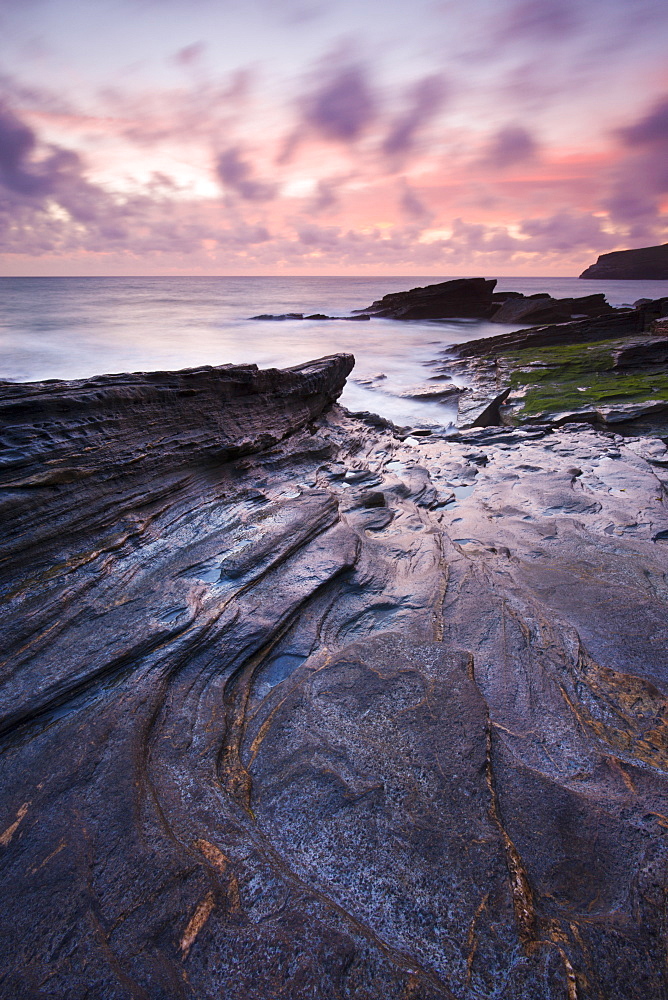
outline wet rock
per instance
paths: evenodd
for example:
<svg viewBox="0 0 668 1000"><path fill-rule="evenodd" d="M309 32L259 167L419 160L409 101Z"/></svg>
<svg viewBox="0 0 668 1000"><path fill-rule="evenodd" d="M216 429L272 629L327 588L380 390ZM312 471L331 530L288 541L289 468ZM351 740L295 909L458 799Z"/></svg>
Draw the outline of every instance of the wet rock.
<svg viewBox="0 0 668 1000"><path fill-rule="evenodd" d="M583 343L636 334L643 331L643 317L638 310L620 310L606 316L572 322L548 325L470 341L448 347L448 355L460 359L490 356L526 349L533 349L550 346Z"/></svg>
<svg viewBox="0 0 668 1000"><path fill-rule="evenodd" d="M503 389L499 392L483 388L482 390L470 392L459 399L458 406L458 426L463 428L472 427L486 427L501 423L500 408L510 394L510 388Z"/></svg>
<svg viewBox="0 0 668 1000"><path fill-rule="evenodd" d="M306 320L327 321L364 321L369 319L370 317L366 315L352 316L331 316L321 313L317 313L306 315L302 313L285 313L283 314L262 314L250 317L251 320L262 321Z"/></svg>
<svg viewBox="0 0 668 1000"><path fill-rule="evenodd" d="M366 508L386 507L386 502L385 497L383 493L378 491L372 492L371 491L361 495L360 500L361 504Z"/></svg>
<svg viewBox="0 0 668 1000"><path fill-rule="evenodd" d="M668 368L668 329L666 329L665 334L660 336L662 331L655 331L655 336L644 338L634 338L630 343L626 343L614 352L615 366L620 369L635 369L639 368L646 369L657 366Z"/></svg>
<svg viewBox="0 0 668 1000"><path fill-rule="evenodd" d="M596 263L587 268L579 278L594 279L668 280L668 244L657 246L612 252L599 256Z"/></svg>
<svg viewBox="0 0 668 1000"><path fill-rule="evenodd" d="M302 320L306 318L303 313L285 313L283 314L262 314L251 317L252 320L271 321L298 320ZM320 318L328 318L326 317L317 317Z"/></svg>
<svg viewBox="0 0 668 1000"><path fill-rule="evenodd" d="M548 295L542 295L525 297L518 295L506 299L490 317L491 321L497 323L525 323L534 325L565 322L577 318L603 316L616 312L607 302L603 293L577 298L555 299Z"/></svg>
<svg viewBox="0 0 668 1000"><path fill-rule="evenodd" d="M465 387L451 384L446 386L422 385L418 386L414 386L401 392L399 397L413 399L434 400L445 399L458 396L460 394L467 391Z"/></svg>
<svg viewBox="0 0 668 1000"><path fill-rule="evenodd" d="M552 1000L663 996L668 793L667 617L665 443L577 428L482 428L422 437L418 451L388 427L374 426L330 405L340 391L352 359L335 357L286 372L259 372L252 366L3 388L9 457L3 488L6 547L0 565L3 640L0 833L6 905L0 914L2 966L6 996L170 1000L301 1000L305 997L458 1000Z"/></svg>

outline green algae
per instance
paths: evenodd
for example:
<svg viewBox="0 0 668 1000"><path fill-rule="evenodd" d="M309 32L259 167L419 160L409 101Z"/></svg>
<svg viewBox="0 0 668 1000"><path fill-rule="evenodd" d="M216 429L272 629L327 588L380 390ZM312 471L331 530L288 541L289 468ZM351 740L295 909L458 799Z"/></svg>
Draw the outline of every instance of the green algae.
<svg viewBox="0 0 668 1000"><path fill-rule="evenodd" d="M516 415L521 419L542 414L594 408L598 406L613 406L624 403L639 403L668 400L668 372L664 366L648 366L643 370L615 369L614 351L625 345L625 340L615 339L590 343L553 346L516 351L506 354L503 361L511 368L510 381L512 395L521 397L522 409Z"/></svg>

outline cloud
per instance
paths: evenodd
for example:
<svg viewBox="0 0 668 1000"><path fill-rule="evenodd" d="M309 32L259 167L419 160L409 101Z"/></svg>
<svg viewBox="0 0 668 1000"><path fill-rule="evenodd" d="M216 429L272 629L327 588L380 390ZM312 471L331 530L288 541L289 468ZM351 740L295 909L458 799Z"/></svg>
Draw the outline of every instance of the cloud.
<svg viewBox="0 0 668 1000"><path fill-rule="evenodd" d="M487 150L483 158L483 163L497 169L503 169L534 158L537 151L537 145L531 133L524 127L517 125L509 125L499 130L492 136Z"/></svg>
<svg viewBox="0 0 668 1000"><path fill-rule="evenodd" d="M358 64L339 67L327 76L304 101L304 122L323 137L332 141L352 142L360 137L376 116L376 101L369 84L365 68Z"/></svg>
<svg viewBox="0 0 668 1000"><path fill-rule="evenodd" d="M614 173L612 185L603 202L612 219L620 223L628 225L634 238L652 238L662 231L663 224L660 214L660 197L668 191L668 96L663 96L637 122L616 130L616 135L625 154L618 164Z"/></svg>
<svg viewBox="0 0 668 1000"><path fill-rule="evenodd" d="M618 244L620 236L604 231L603 226L604 220L591 214L575 214L564 210L551 216L543 218L525 219L520 224L520 232L531 239L525 244L527 250L534 252L564 253L583 248L602 251Z"/></svg>
<svg viewBox="0 0 668 1000"><path fill-rule="evenodd" d="M440 75L432 75L424 78L416 83L409 92L409 105L406 111L395 119L382 145L382 151L387 157L396 158L403 156L413 148L418 131L437 114L444 102L447 90L444 78Z"/></svg>
<svg viewBox="0 0 668 1000"><path fill-rule="evenodd" d="M271 200L276 196L277 188L276 184L259 181L253 178L253 169L249 162L242 158L240 149L236 147L231 147L218 156L216 162L216 171L219 178L226 187L236 193L244 200L258 202Z"/></svg>
<svg viewBox="0 0 668 1000"><path fill-rule="evenodd" d="M198 62L201 58L205 50L206 46L205 42L200 41L191 44L180 49L173 55L172 59L175 64L182 66L190 66Z"/></svg>
<svg viewBox="0 0 668 1000"><path fill-rule="evenodd" d="M668 96L664 96L654 106L640 121L632 125L618 129L617 133L625 146L632 147L642 147L668 144Z"/></svg>
<svg viewBox="0 0 668 1000"><path fill-rule="evenodd" d="M241 68L218 80L199 80L194 85L169 89L134 89L121 85L105 86L97 92L97 100L108 122L109 130L142 147L148 147L175 140L191 145L196 140L213 141L222 133L248 114L245 104L249 100L255 77L249 68Z"/></svg>
<svg viewBox="0 0 668 1000"><path fill-rule="evenodd" d="M339 204L338 187L344 182L344 178L339 179L319 180L313 197L309 203L308 208L309 214L319 214L334 208Z"/></svg>
<svg viewBox="0 0 668 1000"><path fill-rule="evenodd" d="M432 213L411 187L404 181L400 199L400 207L403 213L409 218L415 221L426 225L433 217Z"/></svg>
<svg viewBox="0 0 668 1000"><path fill-rule="evenodd" d="M35 133L4 105L0 105L0 179L5 187L17 194L29 196L42 196L53 190L54 180L53 174L54 162L45 161L37 164L31 161L36 145Z"/></svg>
<svg viewBox="0 0 668 1000"><path fill-rule="evenodd" d="M0 246L4 252L33 255L120 251L133 254L176 252L186 254L201 252L205 240L219 242L222 227L212 223L210 205L175 200L173 186L158 174L146 186L146 193L123 197L113 194L88 180L84 160L73 150L41 143L37 134L4 104L0 109ZM266 227L239 222L227 227L226 236L234 245L260 243L271 239Z"/></svg>
<svg viewBox="0 0 668 1000"><path fill-rule="evenodd" d="M300 243L311 249L326 250L331 250L336 249L341 232L340 227L326 227L316 226L312 224L305 224L300 227L297 234Z"/></svg>
<svg viewBox="0 0 668 1000"><path fill-rule="evenodd" d="M579 29L581 19L580 14L572 0L522 0L503 14L504 22L499 34L499 41L510 42L520 40L552 42L569 38Z"/></svg>

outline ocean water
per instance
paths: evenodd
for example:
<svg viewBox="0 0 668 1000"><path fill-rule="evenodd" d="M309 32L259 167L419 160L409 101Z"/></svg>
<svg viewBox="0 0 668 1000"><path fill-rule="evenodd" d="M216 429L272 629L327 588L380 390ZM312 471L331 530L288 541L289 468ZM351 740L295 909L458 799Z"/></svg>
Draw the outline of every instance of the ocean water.
<svg viewBox="0 0 668 1000"><path fill-rule="evenodd" d="M520 328L470 320L401 323L376 318L364 323L317 321L251 321L256 314L294 312L346 315L389 292L437 282L448 277L114 277L0 278L0 378L13 381L82 378L104 373L161 370L229 363L255 363L260 367L286 367L339 351L354 353L357 362L340 401L353 410L372 410L402 425L447 426L454 420L454 404L412 399L402 395L428 383L433 371L430 364L451 344ZM545 291L559 298L604 292L612 305L630 304L642 297L655 298L668 295L668 281L586 281L573 278L516 278L499 278L497 290L515 290L529 294Z"/></svg>

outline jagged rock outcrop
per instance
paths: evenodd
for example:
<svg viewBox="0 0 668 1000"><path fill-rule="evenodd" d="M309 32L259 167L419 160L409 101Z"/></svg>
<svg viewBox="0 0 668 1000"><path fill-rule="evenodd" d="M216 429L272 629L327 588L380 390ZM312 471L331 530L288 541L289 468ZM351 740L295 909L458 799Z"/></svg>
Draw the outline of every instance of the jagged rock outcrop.
<svg viewBox="0 0 668 1000"><path fill-rule="evenodd" d="M504 300L490 317L491 322L512 324L523 323L535 325L541 324L566 322L576 318L608 316L615 312L614 308L608 304L603 293L577 298L556 299L546 294L526 296L516 294Z"/></svg>
<svg viewBox="0 0 668 1000"><path fill-rule="evenodd" d="M609 316L524 329L507 334L467 341L448 348L448 354L458 358L484 358L519 350L532 349L557 345L585 343L636 334L643 331L643 316L638 310L620 310Z"/></svg>
<svg viewBox="0 0 668 1000"><path fill-rule="evenodd" d="M579 318L613 315L615 311L602 294L598 294L577 298L556 299L547 294L524 295L514 291L494 292L496 279L473 278L469 279L458 279L396 293L390 293L363 310L358 310L358 314L403 320L433 320L453 318L472 318L487 319L493 322L513 324L526 322L531 324L560 323Z"/></svg>
<svg viewBox="0 0 668 1000"><path fill-rule="evenodd" d="M363 310L356 310L358 314L405 320L416 320L454 318L486 318L494 312L493 293L496 283L496 279L473 278L471 279L456 279L422 287L417 287L404 292L390 293Z"/></svg>
<svg viewBox="0 0 668 1000"><path fill-rule="evenodd" d="M301 1000L305 997L446 1000L581 1000L661 998L666 990L664 930L668 809L666 577L668 450L658 439L626 439L584 428L485 429L403 443L391 429L329 409L352 362L343 356L282 373L233 368L24 386L5 386L12 446L2 492L11 553L0 564L4 657L0 844L4 905L0 916L3 990L6 997L126 1000Z"/></svg>
<svg viewBox="0 0 668 1000"><path fill-rule="evenodd" d="M589 279L648 280L668 280L668 243L657 246L611 252L599 256L596 263L588 267L579 277Z"/></svg>
<svg viewBox="0 0 668 1000"><path fill-rule="evenodd" d="M595 294L583 297L556 299L547 294L540 293L528 296L513 291L495 292L496 279L472 278L452 280L399 292L390 293L363 309L354 311L353 315L334 317L320 313L307 315L303 313L263 314L251 317L255 321L316 320L367 320L374 317L402 320L440 320L458 318L486 319L493 322L509 324L525 323L534 325L566 322L585 318L614 317L619 311L608 304L603 294Z"/></svg>

